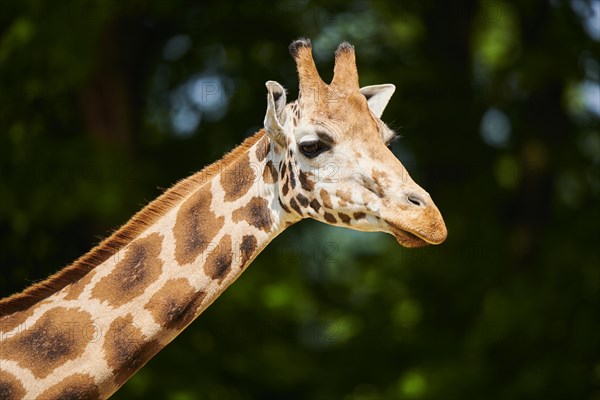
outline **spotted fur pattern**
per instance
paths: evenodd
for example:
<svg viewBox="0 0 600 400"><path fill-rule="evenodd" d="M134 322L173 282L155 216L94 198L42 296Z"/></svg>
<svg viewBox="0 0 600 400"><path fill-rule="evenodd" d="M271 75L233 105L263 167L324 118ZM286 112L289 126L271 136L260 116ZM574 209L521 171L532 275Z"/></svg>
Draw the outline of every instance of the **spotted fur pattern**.
<svg viewBox="0 0 600 400"><path fill-rule="evenodd" d="M106 398L117 389L155 354L196 318L225 288L231 284L272 238L297 218L283 210L277 201L278 172L274 170L278 155L272 151L268 138L260 131L253 144L203 184L199 184L177 205L166 212L156 223L87 274L31 307L0 318L0 398L5 399L74 397L79 398ZM267 178L263 179L265 169Z"/></svg>
<svg viewBox="0 0 600 400"><path fill-rule="evenodd" d="M180 182L133 217L129 223L76 262L48 279L0 302L0 399L107 398L140 368L185 328L233 282L271 240L287 227L304 218L312 218L331 224L362 230L378 230L392 233L404 245L423 245L426 237L432 244L445 240L446 230L439 212L426 193L405 174L402 166L385 147L382 138L390 137L383 123L372 115L366 98L359 91L353 48L346 43L338 48L333 80L330 86L321 81L313 61L309 41L299 39L289 48L297 63L300 85L300 99L268 115L272 124L274 114L282 118L281 125L260 131L218 162ZM326 130L347 148L335 165L341 169L340 181L324 175L300 153L295 133L307 131ZM412 202L397 194L412 189ZM276 98L284 100L284 90L279 90ZM275 95L267 109L273 111Z"/></svg>

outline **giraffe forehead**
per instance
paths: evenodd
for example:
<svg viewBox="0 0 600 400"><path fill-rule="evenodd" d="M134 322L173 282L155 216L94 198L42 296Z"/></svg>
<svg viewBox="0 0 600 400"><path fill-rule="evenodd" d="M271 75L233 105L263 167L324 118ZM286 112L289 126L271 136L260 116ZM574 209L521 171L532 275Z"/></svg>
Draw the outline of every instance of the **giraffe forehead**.
<svg viewBox="0 0 600 400"><path fill-rule="evenodd" d="M315 117L300 124L293 132L293 136L296 143L313 140L319 140L334 147L333 155L341 161L345 159L355 160L358 158L371 158L378 157L386 146L383 139L384 133L379 123L370 114L363 118L359 118L352 114L348 116L339 116L339 118ZM391 139L394 135L393 130L392 132L389 136ZM324 158L327 158L328 154L324 153Z"/></svg>
<svg viewBox="0 0 600 400"><path fill-rule="evenodd" d="M327 123L345 125L353 121L360 120L368 121L373 119L365 97L359 92L355 93L351 93L336 91L330 91L325 94L325 101L317 108L311 107L307 109L299 109L300 123L309 120L313 122Z"/></svg>
<svg viewBox="0 0 600 400"><path fill-rule="evenodd" d="M329 98L325 105L320 111L331 117L333 119L338 119L343 116L343 117L355 119L361 117L366 117L370 115L368 104L365 97L359 92L355 93L351 92L351 93L335 91L329 94Z"/></svg>
<svg viewBox="0 0 600 400"><path fill-rule="evenodd" d="M357 131L373 133L379 131L378 122L371 113L366 99L359 91L349 92L328 88L323 93L319 92L320 106L316 108L313 104L303 107L294 102L288 105L288 109L293 116L291 128L293 130L296 141L320 128L329 133L336 139L341 140L347 139L349 134Z"/></svg>

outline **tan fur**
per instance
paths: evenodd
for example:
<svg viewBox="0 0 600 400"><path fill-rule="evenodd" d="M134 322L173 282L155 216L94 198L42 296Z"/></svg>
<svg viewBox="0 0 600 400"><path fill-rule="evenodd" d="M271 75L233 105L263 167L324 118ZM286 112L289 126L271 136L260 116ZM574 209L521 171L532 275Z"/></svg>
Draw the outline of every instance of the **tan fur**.
<svg viewBox="0 0 600 400"><path fill-rule="evenodd" d="M308 90L314 91L318 88L324 88L326 85L322 80L317 70L312 54L312 48L310 42L304 42L303 45L297 47L292 53L297 65L297 69L299 77L299 84L301 92Z"/></svg>
<svg viewBox="0 0 600 400"><path fill-rule="evenodd" d="M296 63L299 80L299 97L298 101L300 108L306 111L313 110L327 101L328 86L322 80L316 68L313 58L311 45L310 41L305 40L301 40L293 43L296 45L294 48L290 47L290 51Z"/></svg>
<svg viewBox="0 0 600 400"><path fill-rule="evenodd" d="M111 324L104 339L103 345L106 359L108 364L115 373L114 381L120 387L130 376L140 368L163 347L156 341L147 341L139 328L133 324L133 317L130 313L125 316L115 319Z"/></svg>
<svg viewBox="0 0 600 400"><path fill-rule="evenodd" d="M267 200L257 197L253 197L248 204L232 212L232 221L237 222L244 220L250 225L256 228L267 232L271 229L272 225L271 215L269 211L269 205Z"/></svg>
<svg viewBox="0 0 600 400"><path fill-rule="evenodd" d="M249 259L250 259L257 249L257 240L255 236L251 235L245 235L242 240L240 244L240 253L242 257L241 262L242 267L246 265Z"/></svg>
<svg viewBox="0 0 600 400"><path fill-rule="evenodd" d="M335 57L334 76L330 85L325 84L319 74L312 55L312 48L309 40L302 40L295 42L295 46L290 48L292 55L296 62L299 79L300 92L299 103L301 109L305 112L310 112L316 110L322 110L327 113L332 108L331 105L339 102L338 100L350 93L356 94L359 89L359 81L355 58L355 54L353 46L346 42L342 43L336 52ZM332 112L331 115L336 114Z"/></svg>
<svg viewBox="0 0 600 400"><path fill-rule="evenodd" d="M108 397L210 305L241 274L244 269L271 240L290 225L308 216L326 223L361 230L377 230L393 234L401 245L416 247L444 242L447 232L442 217L428 193L413 182L401 164L385 146L378 117L381 109L374 114L359 87L353 46L342 42L336 53L336 63L332 85L326 85L318 75L310 49L310 41L305 39L292 43L290 50L296 61L300 77L300 100L279 111L282 121L265 118L265 126L276 139L273 146L263 131L259 132L221 160L178 183L138 213L123 227L69 267L18 295L0 302L0 321L7 338L2 344L3 364L0 373L0 393L18 394L25 389L27 398L51 397ZM311 126L320 140L331 146L332 153L310 162L314 158L295 135ZM335 161L337 169L319 179L319 166L325 160ZM274 102L270 99L266 117L273 113ZM7 326L20 325L19 331L5 330ZM80 334L70 335L76 325ZM290 114L297 116L290 127ZM276 85L268 81L269 91ZM285 105L285 96L277 106ZM64 287L60 294L49 296ZM307 157L296 157L300 151Z"/></svg>
<svg viewBox="0 0 600 400"><path fill-rule="evenodd" d="M3 392L4 396L7 396L7 399L23 399L26 394L26 391L22 383L12 374L2 370L0 370L0 380L3 384Z"/></svg>
<svg viewBox="0 0 600 400"><path fill-rule="evenodd" d="M343 43L337 49L335 56L334 76L331 85L333 89L343 92L355 92L359 90L359 83L356 65L354 47L347 43Z"/></svg>
<svg viewBox="0 0 600 400"><path fill-rule="evenodd" d="M204 272L210 277L221 282L227 275L230 272L233 260L232 245L231 235L224 235L216 247L208 256L203 266Z"/></svg>
<svg viewBox="0 0 600 400"><path fill-rule="evenodd" d="M91 293L92 297L107 302L113 307L117 307L130 302L135 298L144 293L148 286L158 279L163 269L163 262L159 257L162 247L163 237L157 233L153 233L148 236L136 240L129 246L123 259L117 263L111 273L101 279L93 288Z"/></svg>
<svg viewBox="0 0 600 400"><path fill-rule="evenodd" d="M223 216L218 216L209 208L212 200L211 185L207 184L203 189L197 191L186 199L179 208L177 215L176 222L173 228L175 243L175 254L177 262L181 265L191 263L203 252L210 246L211 241L223 226L225 219Z"/></svg>
<svg viewBox="0 0 600 400"><path fill-rule="evenodd" d="M71 308L57 307L46 312L26 331L21 335L10 337L2 343L2 355L4 359L12 360L29 369L36 378L44 378L48 375L57 367L69 360L75 359L83 353L86 346L92 337L85 334L74 334L74 327L81 327L90 326L92 322L92 316L87 312Z"/></svg>
<svg viewBox="0 0 600 400"><path fill-rule="evenodd" d="M155 320L167 329L174 329L178 330L182 329L192 321L205 296L205 292L195 290L186 279L181 278L168 280L159 291L155 293L148 303L143 307L151 312Z"/></svg>
<svg viewBox="0 0 600 400"><path fill-rule="evenodd" d="M223 199L227 202L235 201L246 194L256 179L255 173L250 164L249 155L245 154L238 159L226 168L221 175L220 183L225 195Z"/></svg>
<svg viewBox="0 0 600 400"><path fill-rule="evenodd" d="M73 399L96 399L100 397L97 385L95 383L93 378L86 374L81 374L77 373L70 376L43 392L38 398L46 400Z"/></svg>
<svg viewBox="0 0 600 400"><path fill-rule="evenodd" d="M239 146L219 160L191 176L177 183L137 213L124 225L90 251L78 259L71 265L59 271L48 278L29 287L22 292L0 300L0 318L25 309L59 291L71 283L78 281L96 266L102 263L132 241L142 233L167 211L176 205L194 190L205 183L225 168L251 147L264 136L264 128L247 139Z"/></svg>

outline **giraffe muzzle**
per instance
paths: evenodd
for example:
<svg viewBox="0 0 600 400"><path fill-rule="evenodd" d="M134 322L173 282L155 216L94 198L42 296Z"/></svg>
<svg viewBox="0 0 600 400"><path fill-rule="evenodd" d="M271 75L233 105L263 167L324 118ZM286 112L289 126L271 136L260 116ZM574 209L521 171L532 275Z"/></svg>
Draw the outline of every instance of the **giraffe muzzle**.
<svg viewBox="0 0 600 400"><path fill-rule="evenodd" d="M435 245L443 243L447 236L447 230L444 222L440 215L439 220L429 224L426 229L410 226L386 219L384 220L390 229L390 232L400 244L406 247L423 247L430 244Z"/></svg>
<svg viewBox="0 0 600 400"><path fill-rule="evenodd" d="M389 213L384 213L383 219L389 228L389 232L395 237L400 244L406 247L421 247L431 244L435 245L443 243L447 236L447 229L441 213L426 192L420 193L416 191L412 191L405 193L400 199L402 204L397 204L396 207L387 207Z"/></svg>

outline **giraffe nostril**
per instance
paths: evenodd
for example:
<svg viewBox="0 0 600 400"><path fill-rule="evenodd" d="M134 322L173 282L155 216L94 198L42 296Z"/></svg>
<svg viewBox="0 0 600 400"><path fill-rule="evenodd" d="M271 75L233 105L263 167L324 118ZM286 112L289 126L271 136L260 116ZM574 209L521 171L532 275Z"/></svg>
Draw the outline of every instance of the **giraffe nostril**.
<svg viewBox="0 0 600 400"><path fill-rule="evenodd" d="M410 193L406 195L407 201L416 206L423 207L426 203L423 197L415 193Z"/></svg>

